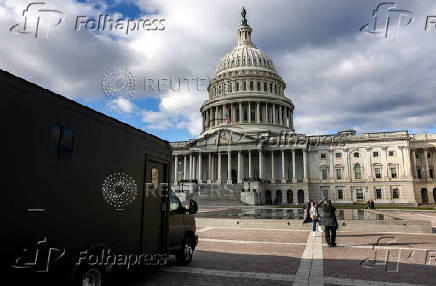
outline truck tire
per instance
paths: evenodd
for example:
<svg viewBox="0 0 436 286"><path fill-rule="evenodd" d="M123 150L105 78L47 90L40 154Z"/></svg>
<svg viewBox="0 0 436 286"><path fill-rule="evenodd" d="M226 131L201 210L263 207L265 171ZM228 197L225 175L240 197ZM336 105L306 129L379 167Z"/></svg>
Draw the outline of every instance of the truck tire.
<svg viewBox="0 0 436 286"><path fill-rule="evenodd" d="M77 273L75 285L86 286L103 286L107 284L103 282L106 274L103 269L104 268L96 267L87 267L89 268L84 268L80 269L78 273Z"/></svg>
<svg viewBox="0 0 436 286"><path fill-rule="evenodd" d="M193 240L191 236L186 236L183 241L181 248L181 250L176 254L176 258L177 264L184 266L188 265L191 262L193 254L194 248L194 244Z"/></svg>

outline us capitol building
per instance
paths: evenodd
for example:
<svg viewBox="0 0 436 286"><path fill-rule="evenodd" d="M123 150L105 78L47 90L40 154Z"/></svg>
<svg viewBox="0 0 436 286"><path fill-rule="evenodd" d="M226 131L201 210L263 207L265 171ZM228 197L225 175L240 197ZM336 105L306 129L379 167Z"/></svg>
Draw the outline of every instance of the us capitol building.
<svg viewBox="0 0 436 286"><path fill-rule="evenodd" d="M216 194L229 192L243 203L250 205L279 204L293 204L306 202L311 199L317 200L324 196L339 204L363 203L372 198L376 204L404 204L413 205L436 202L436 182L435 178L436 162L436 134L411 135L406 131L357 134L354 130L343 130L334 135L312 136L295 133L293 121L294 104L285 94L286 84L277 72L271 59L252 43L252 28L248 25L244 9L242 24L237 30L237 45L220 60L215 74L208 87L209 98L199 107L202 115L202 132L197 138L182 142L172 142L173 160L171 176L172 189L184 193L192 193L202 189L217 190Z"/></svg>

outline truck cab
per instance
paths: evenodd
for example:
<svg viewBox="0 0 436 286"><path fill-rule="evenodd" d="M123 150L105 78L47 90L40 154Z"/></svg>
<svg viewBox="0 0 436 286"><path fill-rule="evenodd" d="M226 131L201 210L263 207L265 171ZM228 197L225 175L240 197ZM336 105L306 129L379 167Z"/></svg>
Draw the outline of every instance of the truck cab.
<svg viewBox="0 0 436 286"><path fill-rule="evenodd" d="M191 199L189 203L189 208L185 208L181 203L178 197L171 191L170 196L169 225L169 242L170 254L175 255L178 264L183 265L188 265L192 259L193 254L198 242L198 237L196 234L196 227L194 214L197 213L198 209L197 203Z"/></svg>

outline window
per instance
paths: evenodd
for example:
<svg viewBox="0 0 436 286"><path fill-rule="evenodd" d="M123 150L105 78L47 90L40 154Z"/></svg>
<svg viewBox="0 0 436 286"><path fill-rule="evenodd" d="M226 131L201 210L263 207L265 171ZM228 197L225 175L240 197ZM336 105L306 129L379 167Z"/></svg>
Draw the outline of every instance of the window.
<svg viewBox="0 0 436 286"><path fill-rule="evenodd" d="M254 85L253 81L250 81L250 91L253 91L254 89Z"/></svg>
<svg viewBox="0 0 436 286"><path fill-rule="evenodd" d="M419 158L419 154L417 152L415 156L416 158L417 160Z"/></svg>
<svg viewBox="0 0 436 286"><path fill-rule="evenodd" d="M251 120L254 121L256 120L255 115L255 108L253 107L251 107Z"/></svg>
<svg viewBox="0 0 436 286"><path fill-rule="evenodd" d="M376 194L376 199L382 199L382 189L380 188L376 188L375 192Z"/></svg>
<svg viewBox="0 0 436 286"><path fill-rule="evenodd" d="M341 168L337 168L336 171L336 178L339 180L343 179L342 178L342 169Z"/></svg>
<svg viewBox="0 0 436 286"><path fill-rule="evenodd" d="M381 168L379 167L375 167L375 176L378 180L379 179L381 178Z"/></svg>
<svg viewBox="0 0 436 286"><path fill-rule="evenodd" d="M393 188L392 191L392 198L395 199L399 199L399 189L397 188Z"/></svg>
<svg viewBox="0 0 436 286"><path fill-rule="evenodd" d="M248 120L248 115L247 108L244 108L244 111L243 120L246 121Z"/></svg>
<svg viewBox="0 0 436 286"><path fill-rule="evenodd" d="M363 190L361 189L357 189L356 192L356 196L357 200L363 200L364 196L363 195Z"/></svg>
<svg viewBox="0 0 436 286"><path fill-rule="evenodd" d="M421 167L419 166L417 166L417 176L420 180L422 178L421 169Z"/></svg>
<svg viewBox="0 0 436 286"><path fill-rule="evenodd" d="M343 200L343 190L342 189L338 189L337 192L338 201L339 200Z"/></svg>
<svg viewBox="0 0 436 286"><path fill-rule="evenodd" d="M359 152L355 152L353 155L354 157L359 158Z"/></svg>
<svg viewBox="0 0 436 286"><path fill-rule="evenodd" d="M396 167L392 167L390 168L391 174L391 178L395 178L393 179L397 178L397 171Z"/></svg>
<svg viewBox="0 0 436 286"><path fill-rule="evenodd" d="M373 152L373 157L378 157L379 156L379 152L375 152L377 151Z"/></svg>
<svg viewBox="0 0 436 286"><path fill-rule="evenodd" d="M277 85L274 85L275 93L276 95L277 93Z"/></svg>
<svg viewBox="0 0 436 286"><path fill-rule="evenodd" d="M49 154L55 157L67 158L68 159L72 158L73 147L74 141L74 130L70 128L62 126L58 124L52 124L50 131L48 145L48 150Z"/></svg>
<svg viewBox="0 0 436 286"><path fill-rule="evenodd" d="M320 157L322 158L320 159L326 159L327 158L325 153L321 153Z"/></svg>
<svg viewBox="0 0 436 286"><path fill-rule="evenodd" d="M270 83L270 93L272 93L272 83Z"/></svg>
<svg viewBox="0 0 436 286"><path fill-rule="evenodd" d="M48 149L49 154L55 157L58 156L59 152L59 144L60 140L61 132L62 127L60 125L56 124L52 124L49 136Z"/></svg>
<svg viewBox="0 0 436 286"><path fill-rule="evenodd" d="M261 87L261 85L259 81L257 83L257 91L260 91Z"/></svg>
<svg viewBox="0 0 436 286"><path fill-rule="evenodd" d="M327 180L327 169L323 169L321 170L322 176L322 180Z"/></svg>
<svg viewBox="0 0 436 286"><path fill-rule="evenodd" d="M329 198L329 190L327 189L323 189L322 192L323 197L328 198Z"/></svg>
<svg viewBox="0 0 436 286"><path fill-rule="evenodd" d="M264 82L264 92L267 92L267 84L268 83Z"/></svg>
<svg viewBox="0 0 436 286"><path fill-rule="evenodd" d="M229 86L229 92L233 92L232 88L232 84L230 81Z"/></svg>
<svg viewBox="0 0 436 286"><path fill-rule="evenodd" d="M72 157L74 138L74 131L70 128L64 127L62 130L61 140L60 145L60 156L64 158L70 158Z"/></svg>
<svg viewBox="0 0 436 286"><path fill-rule="evenodd" d="M434 178L434 174L433 169L430 169L429 171L431 179L432 178Z"/></svg>
<svg viewBox="0 0 436 286"><path fill-rule="evenodd" d="M179 200L175 195L171 195L170 200L170 211L174 211L178 209L180 205L180 201Z"/></svg>
<svg viewBox="0 0 436 286"><path fill-rule="evenodd" d="M355 180L356 179L361 179L362 177L361 168L360 164L356 164L354 167Z"/></svg>
<svg viewBox="0 0 436 286"><path fill-rule="evenodd" d="M151 173L151 182L155 190L158 189L159 181L159 172L157 168L152 168Z"/></svg>
<svg viewBox="0 0 436 286"><path fill-rule="evenodd" d="M236 90L234 91L238 92L239 90L239 82L236 82Z"/></svg>
<svg viewBox="0 0 436 286"><path fill-rule="evenodd" d="M431 157L431 153L427 153L427 158L430 158Z"/></svg>
<svg viewBox="0 0 436 286"><path fill-rule="evenodd" d="M243 81L243 91L247 90L246 89L246 83L247 82Z"/></svg>
<svg viewBox="0 0 436 286"><path fill-rule="evenodd" d="M343 156L341 155L343 154L339 153L334 154L336 155L336 158L340 158Z"/></svg>
<svg viewBox="0 0 436 286"><path fill-rule="evenodd" d="M393 157L395 153L393 152L395 151L389 151L388 153L390 157Z"/></svg>

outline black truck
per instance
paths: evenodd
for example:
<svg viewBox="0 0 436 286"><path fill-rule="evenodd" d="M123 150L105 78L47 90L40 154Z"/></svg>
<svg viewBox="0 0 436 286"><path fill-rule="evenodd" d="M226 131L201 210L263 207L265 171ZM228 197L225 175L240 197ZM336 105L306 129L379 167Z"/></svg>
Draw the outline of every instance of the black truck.
<svg viewBox="0 0 436 286"><path fill-rule="evenodd" d="M1 234L0 258L2 271L17 281L38 281L80 285L104 285L108 274L118 268L131 268L146 265L161 265L166 263L169 254L175 254L178 262L184 265L189 263L197 243L193 213L197 211L196 203L191 201L189 210L184 208L170 190L171 148L168 142L128 125L4 71L0 70L0 122L1 138L0 142L1 166L0 192L2 205L0 218Z"/></svg>

